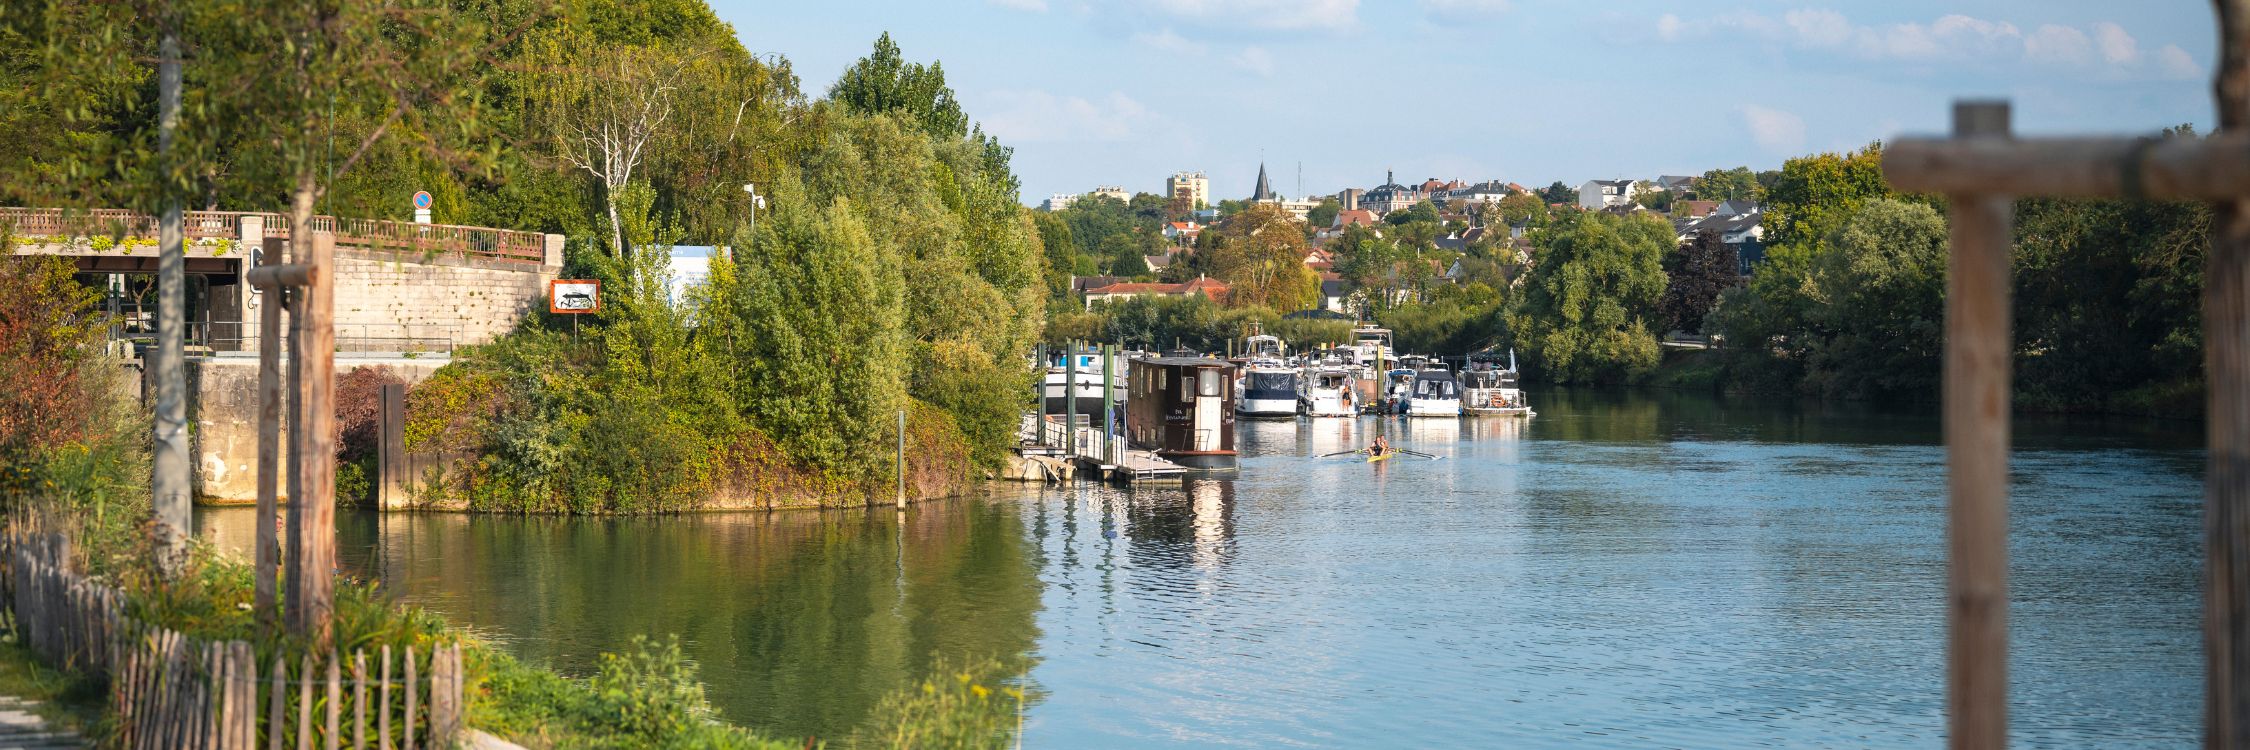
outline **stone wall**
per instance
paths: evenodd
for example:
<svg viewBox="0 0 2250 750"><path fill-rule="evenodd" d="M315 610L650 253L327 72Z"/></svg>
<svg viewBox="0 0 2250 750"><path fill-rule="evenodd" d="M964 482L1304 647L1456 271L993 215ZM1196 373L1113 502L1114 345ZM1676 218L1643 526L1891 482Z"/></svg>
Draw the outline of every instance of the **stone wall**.
<svg viewBox="0 0 2250 750"><path fill-rule="evenodd" d="M393 352L445 350L455 346L486 343L510 331L528 313L544 305L548 284L560 271L559 265L530 264L442 255L433 257L345 248L335 250L338 268L334 312L338 345L346 351Z"/></svg>
<svg viewBox="0 0 2250 750"><path fill-rule="evenodd" d="M186 363L190 397L188 414L197 469L196 494L198 501L207 504L244 504L256 501L258 378L258 362L255 357L221 356L189 358ZM421 382L450 360L443 358L384 358L338 357L335 367L339 377L359 366L385 365L409 383ZM286 446L286 424L281 445Z"/></svg>

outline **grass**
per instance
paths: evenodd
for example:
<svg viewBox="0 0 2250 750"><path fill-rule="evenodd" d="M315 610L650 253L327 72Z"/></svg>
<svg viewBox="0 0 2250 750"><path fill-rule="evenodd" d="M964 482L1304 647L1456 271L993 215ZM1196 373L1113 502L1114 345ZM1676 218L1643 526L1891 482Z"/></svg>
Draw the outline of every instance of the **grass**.
<svg viewBox="0 0 2250 750"><path fill-rule="evenodd" d="M37 703L29 711L45 720L51 728L72 731L91 737L99 735L106 697L98 682L58 671L41 664L33 653L11 634L0 637L0 694Z"/></svg>

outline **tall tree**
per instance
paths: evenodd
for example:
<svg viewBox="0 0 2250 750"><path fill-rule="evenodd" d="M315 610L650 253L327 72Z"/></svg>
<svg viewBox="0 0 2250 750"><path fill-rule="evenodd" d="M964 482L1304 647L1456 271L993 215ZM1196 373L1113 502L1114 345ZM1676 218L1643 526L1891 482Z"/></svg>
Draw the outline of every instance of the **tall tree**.
<svg viewBox="0 0 2250 750"><path fill-rule="evenodd" d="M1666 329L1695 333L1702 333L1705 318L1713 308L1724 291L1738 283L1739 261L1735 249L1723 242L1716 231L1707 229L1698 233L1666 257L1664 267L1668 280L1664 295L1657 306Z"/></svg>
<svg viewBox="0 0 2250 750"><path fill-rule="evenodd" d="M628 47L609 50L579 65L559 68L551 81L545 112L556 155L571 168L586 173L599 184L608 221L611 257L630 262L619 204L620 193L628 187L674 116L683 77L696 53L681 54L665 48ZM567 35L549 42L562 42L579 36Z"/></svg>
<svg viewBox="0 0 2250 750"><path fill-rule="evenodd" d="M1524 306L1510 317L1510 324L1543 376L1560 383L1613 383L1633 380L1657 365L1658 344L1650 327L1666 282L1661 261L1675 243L1670 223L1648 215L1618 216L1598 212L1584 214L1556 230L1540 233L1539 261L1526 285Z"/></svg>
<svg viewBox="0 0 2250 750"><path fill-rule="evenodd" d="M1259 204L1230 219L1221 228L1223 239L1206 260L1214 276L1230 284L1228 303L1232 307L1254 306L1293 311L1309 307L1317 294L1318 277L1303 263L1309 249L1303 231L1292 216L1277 204Z"/></svg>
<svg viewBox="0 0 2250 750"><path fill-rule="evenodd" d="M1755 199L1760 188L1756 175L1747 166L1728 169L1715 169L1705 172L1695 183L1694 192L1699 200L1723 201L1741 199Z"/></svg>

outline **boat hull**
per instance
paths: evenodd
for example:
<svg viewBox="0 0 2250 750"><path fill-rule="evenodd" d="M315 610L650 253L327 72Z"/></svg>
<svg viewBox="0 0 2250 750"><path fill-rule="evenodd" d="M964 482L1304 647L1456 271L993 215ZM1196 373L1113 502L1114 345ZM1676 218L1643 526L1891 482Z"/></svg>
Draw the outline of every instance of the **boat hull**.
<svg viewBox="0 0 2250 750"><path fill-rule="evenodd" d="M1155 452L1158 457L1187 468L1201 470L1227 470L1239 468L1239 457L1236 451L1178 451L1160 450Z"/></svg>
<svg viewBox="0 0 2250 750"><path fill-rule="evenodd" d="M1294 399L1246 398L1236 402L1236 415L1248 418L1271 419L1285 419L1294 417L1297 413L1297 405Z"/></svg>

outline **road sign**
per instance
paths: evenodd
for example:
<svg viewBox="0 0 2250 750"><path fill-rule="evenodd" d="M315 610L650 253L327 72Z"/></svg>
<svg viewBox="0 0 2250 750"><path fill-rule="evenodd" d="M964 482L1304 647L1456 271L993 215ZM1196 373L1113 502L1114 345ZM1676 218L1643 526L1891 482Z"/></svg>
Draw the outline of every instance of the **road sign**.
<svg viewBox="0 0 2250 750"><path fill-rule="evenodd" d="M585 314L598 312L600 303L600 282L596 280L566 280L558 279L550 282L550 312L556 314Z"/></svg>
<svg viewBox="0 0 2250 750"><path fill-rule="evenodd" d="M413 206L417 209L427 210L431 208L433 204L433 199L430 193L426 191L418 191L413 196Z"/></svg>

